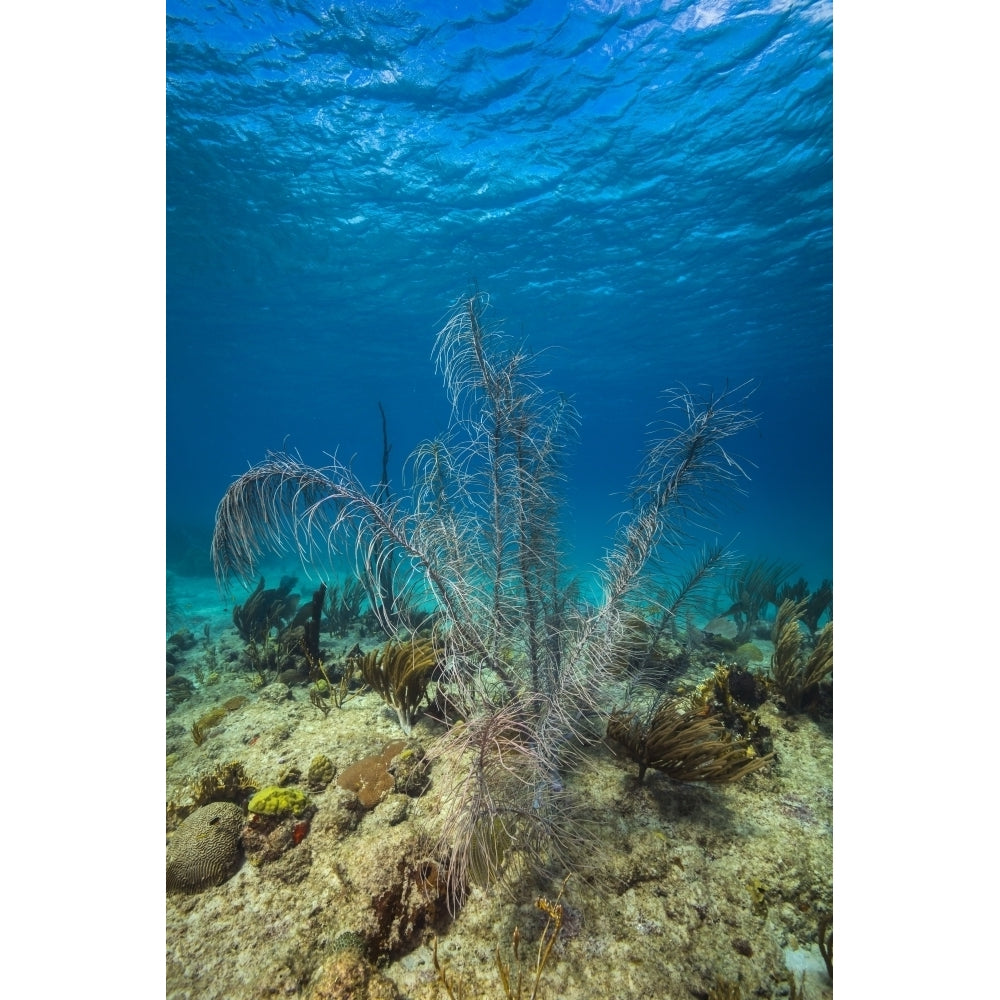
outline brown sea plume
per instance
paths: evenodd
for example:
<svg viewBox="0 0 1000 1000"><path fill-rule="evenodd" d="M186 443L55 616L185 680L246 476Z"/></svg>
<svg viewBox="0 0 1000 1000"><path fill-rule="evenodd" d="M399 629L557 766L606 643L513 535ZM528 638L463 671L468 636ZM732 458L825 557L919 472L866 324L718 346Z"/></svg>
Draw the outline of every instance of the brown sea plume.
<svg viewBox="0 0 1000 1000"><path fill-rule="evenodd" d="M695 709L684 699L659 700L646 715L614 710L607 726L607 738L621 747L625 754L639 766L638 781L642 781L648 768L653 768L676 780L685 782L700 781L715 783L733 782L759 769L771 760L771 755L759 757L747 741L733 738L718 718Z"/></svg>

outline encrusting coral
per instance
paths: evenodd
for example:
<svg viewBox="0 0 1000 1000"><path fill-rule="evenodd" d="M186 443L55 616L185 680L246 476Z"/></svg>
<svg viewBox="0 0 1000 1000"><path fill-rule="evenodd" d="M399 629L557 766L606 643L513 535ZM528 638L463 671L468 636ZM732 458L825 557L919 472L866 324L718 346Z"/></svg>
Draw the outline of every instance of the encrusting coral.
<svg viewBox="0 0 1000 1000"><path fill-rule="evenodd" d="M302 815L310 803L307 795L296 788L274 786L269 786L258 791L249 802L248 811L255 814L280 817L293 815L298 816Z"/></svg>
<svg viewBox="0 0 1000 1000"><path fill-rule="evenodd" d="M395 776L388 770L394 758L405 750L405 741L397 740L387 745L380 754L371 755L346 768L337 780L338 785L343 788L355 792L361 805L366 809L374 808L395 786Z"/></svg>

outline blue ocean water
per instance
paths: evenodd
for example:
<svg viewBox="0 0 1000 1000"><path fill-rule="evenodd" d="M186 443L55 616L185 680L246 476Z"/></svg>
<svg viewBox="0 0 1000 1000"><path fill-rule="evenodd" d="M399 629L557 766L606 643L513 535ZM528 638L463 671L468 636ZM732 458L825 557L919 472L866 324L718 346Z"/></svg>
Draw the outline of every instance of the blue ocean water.
<svg viewBox="0 0 1000 1000"><path fill-rule="evenodd" d="M758 427L733 443L751 475L744 496L722 511L714 530L742 554L794 563L813 587L832 575L832 6L830 2L670 2L318 3L167 2L167 469L168 567L209 570L207 543L216 506L231 480L271 449L294 449L313 465L335 450L371 482L378 480L382 447L379 402L386 410L394 478L412 447L446 427L448 406L430 356L436 332L449 305L474 284L492 296L490 316L542 354L551 387L571 394L583 421L567 472L573 561L592 566L607 545L663 390L679 383L723 389L754 379Z"/></svg>

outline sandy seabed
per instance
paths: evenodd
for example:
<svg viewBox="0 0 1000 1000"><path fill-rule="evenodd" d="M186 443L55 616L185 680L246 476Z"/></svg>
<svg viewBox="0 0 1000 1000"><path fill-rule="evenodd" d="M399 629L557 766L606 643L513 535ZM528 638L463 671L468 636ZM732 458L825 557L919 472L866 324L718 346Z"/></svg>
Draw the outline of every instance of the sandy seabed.
<svg viewBox="0 0 1000 1000"><path fill-rule="evenodd" d="M537 998L629 1000L789 996L791 970L800 996L814 1000L833 996L818 944L819 916L832 911L832 721L788 716L769 701L757 713L772 731L776 760L732 786L679 784L653 771L638 785L635 765L603 747L594 748L588 766L565 780L588 805L600 837L600 878L570 876L562 893L563 923L540 979ZM505 998L496 954L516 972L511 943L518 928L526 998L533 996L535 955L547 921L535 900L555 900L564 881L559 874L544 882L516 872L490 891L475 889L455 917L412 880L440 835L443 788L431 769L431 786L417 798L393 792L371 810L359 809L354 794L331 782L323 791L308 790L315 812L301 841L276 861L243 865L227 882L197 893L166 895L166 995L169 1000L248 1000L275 997L435 1000L450 995L434 963L433 944L454 998ZM194 684L194 694L167 713L166 802L183 806L196 779L231 761L240 761L257 785L271 785L295 768L305 776L313 758L324 753L340 772L402 736L395 714L373 692L359 695L325 715L311 703L305 687L253 689L237 658L244 645L232 624L232 612L208 581L176 577L174 628L187 627L197 640L178 667ZM247 698L195 744L191 725L213 708L233 697ZM428 747L445 729L426 717L415 724L407 746ZM363 959L344 932L387 942L383 954ZM336 657L354 643L323 636L322 646ZM168 808L168 841L178 821Z"/></svg>

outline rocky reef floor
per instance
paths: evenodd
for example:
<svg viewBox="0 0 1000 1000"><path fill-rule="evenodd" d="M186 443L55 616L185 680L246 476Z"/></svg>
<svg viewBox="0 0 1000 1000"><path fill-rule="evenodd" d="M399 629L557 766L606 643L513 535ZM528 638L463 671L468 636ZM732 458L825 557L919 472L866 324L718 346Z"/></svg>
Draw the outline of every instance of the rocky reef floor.
<svg viewBox="0 0 1000 1000"><path fill-rule="evenodd" d="M435 1000L506 997L500 966L509 966L514 997L520 968L523 997L533 996L539 942L547 942L553 927L538 899L562 905L562 923L538 981L538 998L626 1000L796 996L816 1000L833 996L819 944L821 918L832 911L832 721L787 715L769 700L757 712L772 733L776 758L768 767L731 785L680 784L653 770L638 785L635 765L605 747L594 748L584 767L565 777L573 793L587 803L598 846L589 871L533 877L513 867L501 885L474 890L454 916L444 903L434 851L441 830L444 788L431 767L429 785L417 794L392 791L372 808L361 808L354 793L309 771L319 756L332 763L335 775L398 740L418 755L445 731L441 724L423 717L405 737L393 712L372 692L357 695L325 714L311 702L306 687L271 684L254 691L238 656L244 645L232 624L232 612L208 580L174 579L175 624L195 638L175 668L190 681L190 694L170 707L166 719L166 786L168 846L199 779L237 761L257 785L294 785L308 793L309 817L296 824L292 846L246 858L228 880L195 893L170 892L166 899L166 995L169 1000L252 1000L275 997ZM194 739L193 726L226 702L233 706ZM322 639L333 656L351 647L355 639Z"/></svg>

